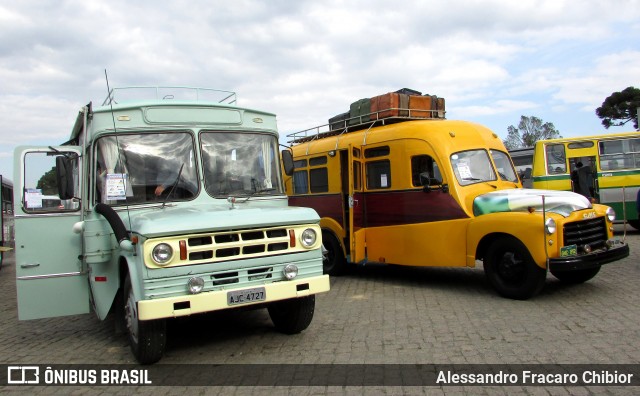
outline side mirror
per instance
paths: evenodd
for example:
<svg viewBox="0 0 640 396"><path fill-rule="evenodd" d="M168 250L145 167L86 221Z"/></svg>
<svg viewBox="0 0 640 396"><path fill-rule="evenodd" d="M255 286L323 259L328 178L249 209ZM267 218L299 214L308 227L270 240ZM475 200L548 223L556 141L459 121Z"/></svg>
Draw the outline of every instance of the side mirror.
<svg viewBox="0 0 640 396"><path fill-rule="evenodd" d="M423 187L423 192L430 192L436 190L441 190L445 193L448 193L449 189L447 184L443 184L443 181L439 179L430 177L428 173L424 172L420 174L420 182Z"/></svg>
<svg viewBox="0 0 640 396"><path fill-rule="evenodd" d="M56 157L56 179L58 191L59 198L62 200L70 199L74 197L73 168L73 166L70 159L66 157L61 155Z"/></svg>
<svg viewBox="0 0 640 396"><path fill-rule="evenodd" d="M281 155L282 153L282 158L284 171L287 176L291 176L293 174L294 166L293 156L291 150L287 149L288 150L282 150Z"/></svg>

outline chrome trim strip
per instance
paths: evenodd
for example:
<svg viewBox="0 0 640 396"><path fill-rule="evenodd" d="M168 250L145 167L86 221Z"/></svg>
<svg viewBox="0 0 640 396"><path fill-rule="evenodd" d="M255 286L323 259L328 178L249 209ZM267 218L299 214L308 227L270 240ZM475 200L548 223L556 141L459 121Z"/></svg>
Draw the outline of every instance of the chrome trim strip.
<svg viewBox="0 0 640 396"><path fill-rule="evenodd" d="M15 212L14 218L34 218L57 217L80 217L80 209L70 212L51 212L33 213ZM20 207L19 210L23 210Z"/></svg>
<svg viewBox="0 0 640 396"><path fill-rule="evenodd" d="M26 276L22 276L15 278L18 280L27 280L44 279L53 278L64 277L79 276L87 274L84 272L71 272L69 273L64 273L52 274L42 275Z"/></svg>

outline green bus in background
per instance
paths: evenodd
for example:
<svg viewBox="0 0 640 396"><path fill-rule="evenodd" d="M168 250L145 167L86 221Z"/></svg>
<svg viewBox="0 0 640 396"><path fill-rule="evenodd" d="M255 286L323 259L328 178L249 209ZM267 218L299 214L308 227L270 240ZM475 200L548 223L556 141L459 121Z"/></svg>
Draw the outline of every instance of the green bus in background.
<svg viewBox="0 0 640 396"><path fill-rule="evenodd" d="M533 187L538 189L571 190L578 192L595 201L612 207L618 215L619 219L624 220L636 229L640 229L640 223L638 207L638 200L640 185L640 132L634 132L545 140L538 141L535 145L533 167Z"/></svg>

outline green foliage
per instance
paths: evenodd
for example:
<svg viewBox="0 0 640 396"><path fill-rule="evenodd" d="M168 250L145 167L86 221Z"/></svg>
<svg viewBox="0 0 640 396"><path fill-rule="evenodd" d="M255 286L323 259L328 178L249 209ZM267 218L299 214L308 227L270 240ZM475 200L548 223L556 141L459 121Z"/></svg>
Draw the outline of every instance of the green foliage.
<svg viewBox="0 0 640 396"><path fill-rule="evenodd" d="M507 149L510 150L520 148L533 147L536 141L546 139L560 138L562 137L553 124L548 122L543 123L541 119L534 116L529 117L525 116L521 116L520 122L517 127L512 125L508 127L508 135L504 143Z"/></svg>
<svg viewBox="0 0 640 396"><path fill-rule="evenodd" d="M638 109L640 106L640 89L632 87L628 87L620 92L615 92L605 99L601 107L596 108L596 115L602 119L602 123L607 129L612 126L618 126L625 125L628 121L633 121L634 128L638 131ZM619 122L613 122L617 120Z"/></svg>
<svg viewBox="0 0 640 396"><path fill-rule="evenodd" d="M52 166L52 169L44 174L37 182L36 188L41 189L44 195L57 195L58 193L56 174L56 168Z"/></svg>

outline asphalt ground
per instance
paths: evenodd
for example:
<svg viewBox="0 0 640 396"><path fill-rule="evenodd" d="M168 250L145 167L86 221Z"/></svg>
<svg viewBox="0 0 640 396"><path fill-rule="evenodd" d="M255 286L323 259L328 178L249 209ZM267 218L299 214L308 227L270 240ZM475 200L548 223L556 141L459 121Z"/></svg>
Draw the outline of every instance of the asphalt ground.
<svg viewBox="0 0 640 396"><path fill-rule="evenodd" d="M549 276L542 292L530 301L517 301L500 298L489 286L482 269L418 268L373 265L355 268L344 276L331 278L331 292L317 296L315 316L309 328L300 334L289 336L275 332L266 310L228 311L169 320L167 352L159 364L168 366L192 364L251 369L254 365L275 364L285 367L332 367L338 370L356 368L403 368L395 365L499 365L503 366L532 365L543 370L546 366L580 364L597 369L598 365L623 364L636 365L640 363L640 293L640 233L629 228L626 237L632 252L628 258L604 266L595 278L583 284L568 286ZM15 259L12 253L5 254L0 275L0 365L135 365L126 336L115 333L113 316L100 322L93 314L26 321L18 321L16 302ZM225 395L266 394L299 395L344 394L521 394L546 395L639 394L640 388L614 385L596 386L571 385L543 386L402 386L375 378L368 384L354 386L329 382L325 385L297 386L275 382L275 386L248 386L241 384L218 386L24 386L0 384L1 393L38 394L221 394ZM623 235L621 226L616 226L619 238Z"/></svg>

